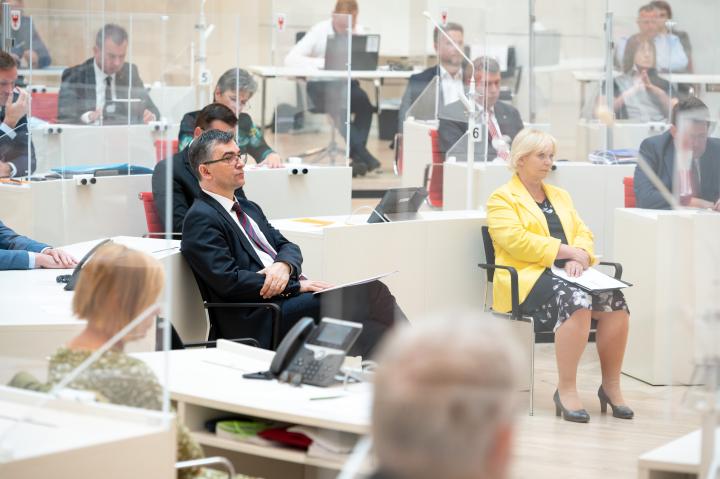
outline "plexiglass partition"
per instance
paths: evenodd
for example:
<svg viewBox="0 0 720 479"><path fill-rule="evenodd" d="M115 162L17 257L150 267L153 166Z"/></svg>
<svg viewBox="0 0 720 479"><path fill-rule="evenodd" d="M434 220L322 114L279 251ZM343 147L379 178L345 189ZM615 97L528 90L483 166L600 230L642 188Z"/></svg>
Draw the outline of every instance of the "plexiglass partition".
<svg viewBox="0 0 720 479"><path fill-rule="evenodd" d="M353 15L312 12L293 9L274 12L275 23L272 31L273 63L271 67L275 72L265 73L264 77L273 76L273 81L262 80L266 89L272 92L273 122L271 126L274 147L282 159L292 158L293 165L311 164L345 166L351 161L357 174L362 167L364 172L375 166L375 158L366 150L367 139L374 110L357 80L350 80L350 70L372 70L376 68L379 49L379 36L365 33L357 28ZM351 92L356 98L354 105L350 103Z"/></svg>

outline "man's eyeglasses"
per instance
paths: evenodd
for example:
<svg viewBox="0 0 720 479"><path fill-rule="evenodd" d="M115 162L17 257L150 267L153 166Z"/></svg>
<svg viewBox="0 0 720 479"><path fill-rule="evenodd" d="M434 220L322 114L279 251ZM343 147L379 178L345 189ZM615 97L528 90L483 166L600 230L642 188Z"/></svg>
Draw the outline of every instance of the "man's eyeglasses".
<svg viewBox="0 0 720 479"><path fill-rule="evenodd" d="M247 161L247 153L228 153L221 158L216 160L208 161L201 163L207 165L220 162L224 162L230 165L235 165L240 164L245 165Z"/></svg>

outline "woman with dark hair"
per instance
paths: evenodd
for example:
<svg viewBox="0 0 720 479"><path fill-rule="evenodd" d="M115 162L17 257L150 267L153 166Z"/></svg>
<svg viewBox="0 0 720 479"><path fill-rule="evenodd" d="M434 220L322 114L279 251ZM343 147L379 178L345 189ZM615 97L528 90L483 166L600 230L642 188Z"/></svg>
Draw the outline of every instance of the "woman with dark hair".
<svg viewBox="0 0 720 479"><path fill-rule="evenodd" d="M232 68L223 73L220 77L215 88L213 102L222 104L228 107L238 116L237 133L236 141L242 151L251 155L259 165L263 165L273 168L282 166L282 160L279 154L272 149L264 140L261 126L259 127L254 123L248 114L243 111L250 99L257 90L257 83L246 70L238 68ZM179 150L183 150L191 143L196 125L196 121L200 111L198 110L184 115L180 125L178 141Z"/></svg>
<svg viewBox="0 0 720 479"><path fill-rule="evenodd" d="M624 51L622 66L623 73L614 79L614 110L616 119L628 119L642 121L662 121L668 119L670 110L673 104L672 96L673 90L670 83L659 77L656 67L656 50L653 40L639 35L633 35L628 41Z"/></svg>

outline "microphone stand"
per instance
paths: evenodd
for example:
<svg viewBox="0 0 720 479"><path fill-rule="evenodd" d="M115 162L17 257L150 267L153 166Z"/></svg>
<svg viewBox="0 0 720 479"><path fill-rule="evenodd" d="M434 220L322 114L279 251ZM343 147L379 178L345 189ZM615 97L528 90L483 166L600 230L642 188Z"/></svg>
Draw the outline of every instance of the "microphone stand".
<svg viewBox="0 0 720 479"><path fill-rule="evenodd" d="M466 56L464 52L447 33L432 17L427 11L423 11L423 15L432 22L435 27L450 43L461 55L465 59L472 69L472 73L467 97L460 94L460 99L469 112L467 136L467 184L466 209L473 209L473 172L475 144L475 137L480 138L480 132L476 131L475 120L476 105L475 102L475 68L473 62ZM487 125L487 108L484 108L484 125ZM485 150L484 158L487 158L487 141L483 141ZM484 138L487 138L486 133ZM484 128L482 128L484 134Z"/></svg>

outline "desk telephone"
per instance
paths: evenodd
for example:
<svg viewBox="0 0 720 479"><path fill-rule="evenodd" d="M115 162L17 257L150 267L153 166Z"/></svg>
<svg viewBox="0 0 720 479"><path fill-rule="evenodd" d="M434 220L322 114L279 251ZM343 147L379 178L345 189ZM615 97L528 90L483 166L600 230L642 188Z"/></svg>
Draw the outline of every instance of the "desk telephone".
<svg viewBox="0 0 720 479"><path fill-rule="evenodd" d="M267 372L245 374L243 377L253 379L275 379L295 385L302 383L325 387L332 384L336 375L340 369L347 353L358 337L362 329L362 324L358 323L329 318L323 318L316 327L312 318L303 318L293 326L280 344Z"/></svg>

